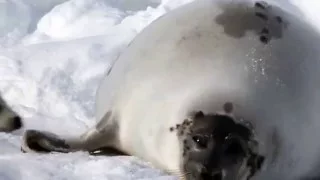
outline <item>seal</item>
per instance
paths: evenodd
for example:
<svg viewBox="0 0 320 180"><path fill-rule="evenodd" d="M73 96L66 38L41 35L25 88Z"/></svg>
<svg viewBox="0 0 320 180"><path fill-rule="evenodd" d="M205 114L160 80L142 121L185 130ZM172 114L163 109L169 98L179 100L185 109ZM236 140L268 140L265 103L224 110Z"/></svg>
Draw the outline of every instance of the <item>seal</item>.
<svg viewBox="0 0 320 180"><path fill-rule="evenodd" d="M319 75L320 62L316 55L319 51L319 33L301 17L284 8L268 2L243 0L239 1L223 0L197 0L172 11L150 24L134 39L120 56L101 84L97 93L96 112L97 124L79 137L65 137L49 132L29 129L23 137L22 149L26 152L63 152L86 151L93 153L101 149L110 147L150 162L156 167L188 180L247 180L253 177L261 178L263 174L278 179L290 179L300 173L307 169L298 164L287 166L289 157L288 147L299 149L298 141L307 139L302 133L294 134L287 130L302 120L311 122L317 119L317 108L320 104L319 83L315 83ZM296 151L292 158L303 156ZM292 173L292 168L299 169ZM281 166L281 170L274 169Z"/></svg>
<svg viewBox="0 0 320 180"><path fill-rule="evenodd" d="M21 117L14 111L10 108L3 98L0 95L0 132L11 132L20 129L23 125Z"/></svg>

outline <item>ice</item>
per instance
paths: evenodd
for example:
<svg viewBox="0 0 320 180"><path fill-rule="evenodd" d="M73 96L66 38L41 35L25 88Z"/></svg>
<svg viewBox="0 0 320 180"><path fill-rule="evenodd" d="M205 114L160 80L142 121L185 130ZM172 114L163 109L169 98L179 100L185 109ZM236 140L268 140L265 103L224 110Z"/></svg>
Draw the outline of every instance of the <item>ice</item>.
<svg viewBox="0 0 320 180"><path fill-rule="evenodd" d="M95 123L94 110L95 92L101 79L113 64L116 58L126 46L141 30L158 17L184 4L195 0L54 0L0 0L0 92L10 106L25 118L25 128L46 130L62 134L80 134ZM0 133L0 180L95 180L154 179L177 179L134 157L92 157L84 153L58 154L47 155L25 154L20 152L20 140L23 130L10 134ZM304 16L320 29L319 16L320 2L312 0L291 0L294 5L302 10ZM280 2L287 4L286 0Z"/></svg>

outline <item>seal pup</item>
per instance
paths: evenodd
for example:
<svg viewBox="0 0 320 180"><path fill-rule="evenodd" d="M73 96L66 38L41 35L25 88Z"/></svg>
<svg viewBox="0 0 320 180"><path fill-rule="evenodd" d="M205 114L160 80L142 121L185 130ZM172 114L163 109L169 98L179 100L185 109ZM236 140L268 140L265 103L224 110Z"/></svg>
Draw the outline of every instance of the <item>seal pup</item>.
<svg viewBox="0 0 320 180"><path fill-rule="evenodd" d="M290 180L297 172L301 173L303 168L299 163L294 168L300 170L286 174L286 166L290 171L294 166L287 166L285 149L289 147L298 148L297 140L304 140L302 134L296 135L278 128L289 128L302 120L313 121L320 103L317 79L320 75L319 70L320 64L316 55L319 50L319 35L312 26L296 15L281 7L265 2L246 0L237 1L227 0L198 0L173 10L152 23L139 34L117 60L106 78L102 82L97 93L96 114L97 124L79 137L62 137L53 133L36 130L27 130L23 138L22 149L26 152L73 152L78 150L93 152L101 148L112 147L130 155L137 156L159 168L188 180L246 180L252 177L260 178L264 171L274 177ZM281 166L281 171L273 171L274 163ZM292 157L299 157L302 153L296 153Z"/></svg>
<svg viewBox="0 0 320 180"><path fill-rule="evenodd" d="M1 96L0 97L0 132L12 132L12 131L20 129L23 125L21 118L16 112L12 110Z"/></svg>

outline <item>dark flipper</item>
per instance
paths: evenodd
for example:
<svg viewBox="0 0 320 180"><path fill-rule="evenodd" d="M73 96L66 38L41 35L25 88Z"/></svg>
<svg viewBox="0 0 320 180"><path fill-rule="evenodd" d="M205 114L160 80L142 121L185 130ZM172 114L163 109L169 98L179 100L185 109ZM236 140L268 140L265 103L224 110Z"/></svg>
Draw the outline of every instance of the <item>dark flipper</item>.
<svg viewBox="0 0 320 180"><path fill-rule="evenodd" d="M111 149L108 147L115 147L117 136L118 127L115 121L110 121L113 117L109 111L100 121L97 125L89 129L83 134L79 136L73 138L67 137L62 137L52 133L44 131L34 130L27 130L24 135L21 150L25 152L38 152L42 153L55 152L60 152L65 153L79 151L85 151L94 153L98 150L102 149L102 152L107 152L106 148L107 149ZM107 150L111 152L111 150Z"/></svg>
<svg viewBox="0 0 320 180"><path fill-rule="evenodd" d="M24 152L28 151L25 148L29 149L36 152L45 153L52 152L52 151L65 153L70 152L70 146L63 139L56 135L52 133L42 131L34 130L27 130L24 136L24 147L22 147L22 151Z"/></svg>

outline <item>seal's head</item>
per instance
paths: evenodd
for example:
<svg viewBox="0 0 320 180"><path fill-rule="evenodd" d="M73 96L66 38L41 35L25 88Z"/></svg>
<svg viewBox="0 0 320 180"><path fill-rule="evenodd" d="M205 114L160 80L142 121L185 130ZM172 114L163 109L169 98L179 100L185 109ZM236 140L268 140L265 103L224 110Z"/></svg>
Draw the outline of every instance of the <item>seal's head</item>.
<svg viewBox="0 0 320 180"><path fill-rule="evenodd" d="M264 156L258 154L256 151L258 144L254 139L254 134L251 127L241 122L237 122L234 118L228 115L210 114L205 114L201 111L198 111L188 119L187 119L181 124L176 126L177 133L182 143L183 151L183 168L186 179L191 180L224 180L222 179L247 180L254 176L256 172L260 170L261 166L264 161Z"/></svg>
<svg viewBox="0 0 320 180"><path fill-rule="evenodd" d="M21 117L10 108L9 107L4 100L0 97L0 132L10 132L19 129L23 126L22 123Z"/></svg>

